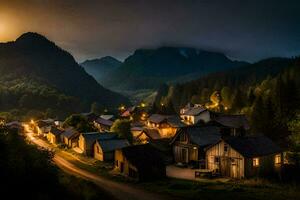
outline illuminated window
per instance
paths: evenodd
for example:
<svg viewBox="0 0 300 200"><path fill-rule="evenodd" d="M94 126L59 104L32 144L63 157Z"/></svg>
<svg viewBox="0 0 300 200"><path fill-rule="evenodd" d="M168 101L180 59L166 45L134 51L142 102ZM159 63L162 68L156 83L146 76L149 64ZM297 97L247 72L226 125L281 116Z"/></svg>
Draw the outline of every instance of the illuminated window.
<svg viewBox="0 0 300 200"><path fill-rule="evenodd" d="M254 167L258 167L259 165L259 158L253 158L253 165Z"/></svg>
<svg viewBox="0 0 300 200"><path fill-rule="evenodd" d="M275 155L275 164L281 164L281 156L282 155L279 154Z"/></svg>

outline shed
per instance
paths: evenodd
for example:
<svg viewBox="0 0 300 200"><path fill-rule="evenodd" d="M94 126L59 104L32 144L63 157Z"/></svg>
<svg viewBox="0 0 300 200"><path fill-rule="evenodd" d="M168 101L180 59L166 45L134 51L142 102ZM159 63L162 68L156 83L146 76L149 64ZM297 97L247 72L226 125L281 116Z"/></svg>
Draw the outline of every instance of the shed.
<svg viewBox="0 0 300 200"><path fill-rule="evenodd" d="M137 180L142 181L155 180L163 178L166 176L166 168L164 160L158 150L149 144L140 145L130 146L115 151L115 167L120 173Z"/></svg>

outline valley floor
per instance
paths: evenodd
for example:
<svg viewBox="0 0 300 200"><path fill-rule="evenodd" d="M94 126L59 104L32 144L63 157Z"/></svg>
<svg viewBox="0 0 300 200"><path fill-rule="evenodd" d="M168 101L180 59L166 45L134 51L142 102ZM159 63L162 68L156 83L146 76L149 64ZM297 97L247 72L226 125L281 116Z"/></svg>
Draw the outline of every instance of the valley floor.
<svg viewBox="0 0 300 200"><path fill-rule="evenodd" d="M27 133L28 138L35 144L40 147L47 148L56 152L53 160L59 168L68 173L95 183L100 188L108 192L116 199L134 200L137 199L145 200L176 199L222 200L233 199L237 200L242 199L250 199L261 200L265 199L280 200L298 199L300 196L300 185L288 185L273 183L263 180L247 180L237 181L226 179L208 179L186 180L173 178L185 178L190 176L190 170L180 175L177 174L182 170L175 167L169 166L167 169L167 174L172 178L168 178L159 181L140 183L130 181L114 173L112 169L112 165L97 161L93 159L78 155L74 152L62 150L54 147L45 141L39 138L33 137L31 133Z"/></svg>

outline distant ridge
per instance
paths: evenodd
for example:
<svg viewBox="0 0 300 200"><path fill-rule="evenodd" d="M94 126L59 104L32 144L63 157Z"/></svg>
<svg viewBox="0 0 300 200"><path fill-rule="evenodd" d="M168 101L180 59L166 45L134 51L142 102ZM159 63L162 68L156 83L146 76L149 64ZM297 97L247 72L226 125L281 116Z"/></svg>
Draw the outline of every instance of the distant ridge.
<svg viewBox="0 0 300 200"><path fill-rule="evenodd" d="M231 60L221 53L211 52L192 48L178 47L162 47L157 49L139 49L135 51L133 55L129 56L122 64L109 72L105 76L98 79L100 83L107 87L122 90L150 89L154 89L163 83L171 81L181 80L182 81L196 78L207 74L213 72L221 71L249 64L245 62L235 61Z"/></svg>

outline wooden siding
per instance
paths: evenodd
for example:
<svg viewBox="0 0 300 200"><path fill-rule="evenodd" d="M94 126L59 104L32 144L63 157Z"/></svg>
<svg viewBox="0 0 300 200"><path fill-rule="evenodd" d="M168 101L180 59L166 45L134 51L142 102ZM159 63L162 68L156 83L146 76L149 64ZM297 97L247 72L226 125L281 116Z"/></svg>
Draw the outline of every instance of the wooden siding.
<svg viewBox="0 0 300 200"><path fill-rule="evenodd" d="M113 161L114 159L114 151L108 152L103 152L102 148L101 147L97 141L94 145L94 149L93 147L94 153L94 158L101 161Z"/></svg>
<svg viewBox="0 0 300 200"><path fill-rule="evenodd" d="M223 141L222 141L217 144L213 146L206 151L206 164L207 169L212 170L216 172L218 172L223 176L235 178L243 178L245 177L244 164L245 159L242 155L233 149L227 144ZM228 146L227 147L227 151L224 151L224 145Z"/></svg>
<svg viewBox="0 0 300 200"><path fill-rule="evenodd" d="M123 155L122 150L116 150L114 155L115 159L115 169L119 171L122 174L135 179L138 179L139 177L137 168L130 163ZM133 172L135 173L132 173Z"/></svg>
<svg viewBox="0 0 300 200"><path fill-rule="evenodd" d="M85 154L86 152L86 146L84 137L81 135L80 134L78 142L78 146Z"/></svg>

